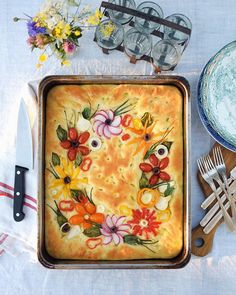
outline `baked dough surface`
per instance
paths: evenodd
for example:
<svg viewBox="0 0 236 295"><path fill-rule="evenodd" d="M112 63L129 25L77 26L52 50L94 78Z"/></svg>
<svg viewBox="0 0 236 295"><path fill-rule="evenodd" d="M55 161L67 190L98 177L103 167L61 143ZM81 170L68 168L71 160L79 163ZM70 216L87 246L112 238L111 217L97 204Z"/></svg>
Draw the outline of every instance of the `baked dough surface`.
<svg viewBox="0 0 236 295"><path fill-rule="evenodd" d="M67 85L53 87L48 94L46 109L45 180L45 233L46 249L52 257L60 259L109 260L123 260L160 258L167 259L175 257L181 252L183 245L183 96L176 86L158 85L111 84L107 85L94 84L92 85ZM61 208L57 210L56 204Z"/></svg>

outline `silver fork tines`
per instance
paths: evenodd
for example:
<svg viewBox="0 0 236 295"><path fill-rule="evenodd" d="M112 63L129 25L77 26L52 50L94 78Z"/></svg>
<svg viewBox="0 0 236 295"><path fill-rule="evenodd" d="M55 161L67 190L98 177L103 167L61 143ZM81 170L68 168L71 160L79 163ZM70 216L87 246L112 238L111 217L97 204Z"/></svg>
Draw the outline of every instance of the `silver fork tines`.
<svg viewBox="0 0 236 295"><path fill-rule="evenodd" d="M215 195L223 214L226 223L231 232L235 230L235 228L233 222L229 214L225 208L221 200L216 188L214 181L214 179L218 179L219 177L218 173L209 155L206 156L201 158L197 160L197 162L199 169L200 172L204 180L208 183Z"/></svg>
<svg viewBox="0 0 236 295"><path fill-rule="evenodd" d="M213 156L215 165L218 172L222 178L224 183L224 187L222 187L223 190L226 195L227 199L229 200L232 214L233 220L235 223L236 221L236 206L234 201L230 193L229 192L229 186L227 177L226 172L226 168L222 153L220 147L217 147L213 149Z"/></svg>

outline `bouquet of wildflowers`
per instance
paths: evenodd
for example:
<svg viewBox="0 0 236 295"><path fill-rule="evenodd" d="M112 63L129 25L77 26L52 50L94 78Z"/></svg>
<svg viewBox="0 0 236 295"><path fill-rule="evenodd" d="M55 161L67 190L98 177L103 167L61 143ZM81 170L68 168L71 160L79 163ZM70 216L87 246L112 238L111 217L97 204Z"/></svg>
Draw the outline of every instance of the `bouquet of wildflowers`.
<svg viewBox="0 0 236 295"><path fill-rule="evenodd" d="M82 27L88 27L91 25L97 25L100 21L102 17L102 13L98 10L93 14L88 6L80 10L81 3L74 0L47 0L38 13L33 17L27 15L27 18L19 18L15 17L14 21L24 20L27 22L28 36L27 42L31 48L32 52L35 49L40 49L42 53L39 58L37 68L41 67L44 62L52 55L56 55L61 62L61 65L69 65L70 63L68 57L74 53L79 45L78 39L82 37Z"/></svg>

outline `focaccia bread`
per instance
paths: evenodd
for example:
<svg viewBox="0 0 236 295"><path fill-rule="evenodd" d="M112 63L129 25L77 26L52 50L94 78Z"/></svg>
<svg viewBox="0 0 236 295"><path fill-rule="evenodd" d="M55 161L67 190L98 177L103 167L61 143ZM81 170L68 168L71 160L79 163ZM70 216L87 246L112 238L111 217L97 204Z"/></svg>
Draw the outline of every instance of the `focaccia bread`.
<svg viewBox="0 0 236 295"><path fill-rule="evenodd" d="M148 259L155 258L167 259L175 257L182 251L183 243L183 96L177 87L165 85L107 84L94 84L92 85L66 85L53 87L48 93L46 107L45 177L45 238L47 251L52 257L60 259L112 260Z"/></svg>

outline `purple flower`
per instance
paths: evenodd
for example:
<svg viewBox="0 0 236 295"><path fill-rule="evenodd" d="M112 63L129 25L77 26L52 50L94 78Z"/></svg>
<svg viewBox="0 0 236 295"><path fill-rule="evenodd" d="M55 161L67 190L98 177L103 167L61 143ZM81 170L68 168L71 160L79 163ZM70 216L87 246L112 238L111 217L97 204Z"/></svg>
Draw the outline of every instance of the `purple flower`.
<svg viewBox="0 0 236 295"><path fill-rule="evenodd" d="M104 237L103 244L107 245L113 241L114 241L115 245L117 245L121 243L123 243L123 237L128 234L129 234L129 230L132 226L124 222L126 218L125 216L117 217L114 215L111 216L107 215L105 220L103 224L102 225L101 232Z"/></svg>
<svg viewBox="0 0 236 295"><path fill-rule="evenodd" d="M66 53L71 54L73 53L76 47L75 44L74 44L71 42L67 41L63 43L62 47Z"/></svg>
<svg viewBox="0 0 236 295"><path fill-rule="evenodd" d="M114 112L111 110L101 110L95 114L94 119L93 130L100 136L104 136L110 140L111 136L116 136L121 134L122 133L122 129L120 128L121 120L121 116L115 116Z"/></svg>
<svg viewBox="0 0 236 295"><path fill-rule="evenodd" d="M45 34L46 32L46 28L38 26L37 27L37 23L33 21L31 21L27 22L27 24L28 32L29 36L34 37L38 34Z"/></svg>

